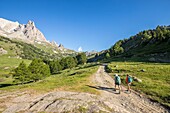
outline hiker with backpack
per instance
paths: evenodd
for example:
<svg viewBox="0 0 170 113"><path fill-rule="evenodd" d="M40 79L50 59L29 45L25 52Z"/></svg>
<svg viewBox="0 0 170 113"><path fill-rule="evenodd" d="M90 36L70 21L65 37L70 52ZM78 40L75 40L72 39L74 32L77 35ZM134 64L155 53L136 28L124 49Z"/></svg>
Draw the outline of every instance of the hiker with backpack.
<svg viewBox="0 0 170 113"><path fill-rule="evenodd" d="M119 95L120 93L121 88L120 84L121 86L121 81L120 76L117 75L119 74L115 74L115 89L116 91L116 86L118 86L119 90Z"/></svg>
<svg viewBox="0 0 170 113"><path fill-rule="evenodd" d="M132 77L127 74L126 78L126 82L128 86L128 90L126 91L129 91L131 94L131 90L130 86L132 83Z"/></svg>

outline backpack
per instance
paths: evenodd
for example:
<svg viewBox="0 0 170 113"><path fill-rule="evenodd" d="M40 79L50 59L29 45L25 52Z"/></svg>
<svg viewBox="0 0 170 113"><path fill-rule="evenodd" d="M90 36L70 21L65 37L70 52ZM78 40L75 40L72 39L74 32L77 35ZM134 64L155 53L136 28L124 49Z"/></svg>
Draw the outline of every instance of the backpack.
<svg viewBox="0 0 170 113"><path fill-rule="evenodd" d="M117 76L115 78L115 83L120 84L121 83L120 78L121 77Z"/></svg>
<svg viewBox="0 0 170 113"><path fill-rule="evenodd" d="M131 76L128 76L128 83L131 83L133 80Z"/></svg>

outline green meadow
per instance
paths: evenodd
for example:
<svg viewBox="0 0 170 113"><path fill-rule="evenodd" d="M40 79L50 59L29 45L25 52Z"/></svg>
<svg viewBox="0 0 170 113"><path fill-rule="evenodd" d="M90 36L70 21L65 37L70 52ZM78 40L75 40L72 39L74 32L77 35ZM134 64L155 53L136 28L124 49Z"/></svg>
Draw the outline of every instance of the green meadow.
<svg viewBox="0 0 170 113"><path fill-rule="evenodd" d="M43 93L51 91L60 91L58 90L70 91L85 92L89 92L94 94L98 94L98 92L96 90L89 87L86 85L93 85L91 84L93 83L89 82L92 76L91 75L95 73L97 70L98 68L99 67L93 64L87 64L85 65L81 65L77 67L71 69L67 69L62 71L58 74L52 75L51 76L37 82L30 83L22 85L17 85L13 84L13 80L12 77L6 78L4 82L0 82L0 89L2 92L5 91L18 91L18 90L22 91L29 90L39 93Z"/></svg>
<svg viewBox="0 0 170 113"><path fill-rule="evenodd" d="M111 62L109 65L109 66L112 70L111 76L112 75L116 73L117 73L122 76L121 77L122 81L124 84L125 86L125 82L126 74L129 74L138 78L142 80L142 82L137 82L133 80L132 89L133 89L141 93L146 94L149 98L153 100L163 104L164 105L170 106L170 64L166 63L155 63L137 62Z"/></svg>
<svg viewBox="0 0 170 113"><path fill-rule="evenodd" d="M23 61L28 65L30 64L31 60L20 59L14 58L10 58L5 55L1 56L0 57L0 84L3 80L4 79L5 79L11 76L8 74L15 68Z"/></svg>

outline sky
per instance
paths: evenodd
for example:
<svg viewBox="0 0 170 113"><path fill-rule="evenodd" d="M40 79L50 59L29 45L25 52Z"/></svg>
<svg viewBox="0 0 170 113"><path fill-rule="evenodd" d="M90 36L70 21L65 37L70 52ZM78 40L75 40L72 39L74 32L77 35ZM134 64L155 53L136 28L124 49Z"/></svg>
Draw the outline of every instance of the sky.
<svg viewBox="0 0 170 113"><path fill-rule="evenodd" d="M170 0L0 0L0 18L7 19L13 21L17 21L22 24L26 24L30 20L34 21L37 28L45 35L46 39L51 41L55 41L64 45L64 47L78 51L89 51L94 50L99 51L107 49L111 47L117 41L134 35L141 31L149 29L153 29L159 25L170 25Z"/></svg>

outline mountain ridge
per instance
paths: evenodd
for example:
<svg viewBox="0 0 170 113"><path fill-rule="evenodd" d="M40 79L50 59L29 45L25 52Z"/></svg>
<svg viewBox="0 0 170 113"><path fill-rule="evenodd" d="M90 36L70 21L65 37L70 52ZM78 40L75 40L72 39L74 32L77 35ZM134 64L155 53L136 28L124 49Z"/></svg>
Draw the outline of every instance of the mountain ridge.
<svg viewBox="0 0 170 113"><path fill-rule="evenodd" d="M47 40L43 33L38 29L33 21L29 20L27 24L20 24L18 21L14 22L9 20L3 19L5 18L0 18L0 35L4 37L8 37L7 38L20 40L27 43L33 44L37 43L39 44L50 45L55 47L59 49L60 50L66 50L62 44L59 44L53 40L52 42L51 40L51 42Z"/></svg>
<svg viewBox="0 0 170 113"><path fill-rule="evenodd" d="M0 19L0 29L1 27L0 35L5 36L3 37L14 38L20 39L28 43L34 43L34 41L47 42L47 41L45 37L36 27L34 22L29 20L27 24L19 24L18 22L14 22L1 18Z"/></svg>
<svg viewBox="0 0 170 113"><path fill-rule="evenodd" d="M1 18L0 19L0 36L8 38L11 40L15 40L21 41L25 43L31 44L36 47L42 49L46 49L44 50L53 54L71 54L75 52L74 50L68 49L66 48L61 44L56 43L58 42L52 41L51 42L47 40L42 32L36 27L34 22L29 20L27 24L21 24L18 22L17 21L15 22Z"/></svg>
<svg viewBox="0 0 170 113"><path fill-rule="evenodd" d="M127 60L136 61L134 60L141 61L160 62L170 62L170 26L158 26L154 29L151 29L142 31L133 36L132 36L127 39L120 40L116 42L113 46L103 52L98 53L95 57L91 59L91 61L104 60L104 59L111 60Z"/></svg>

